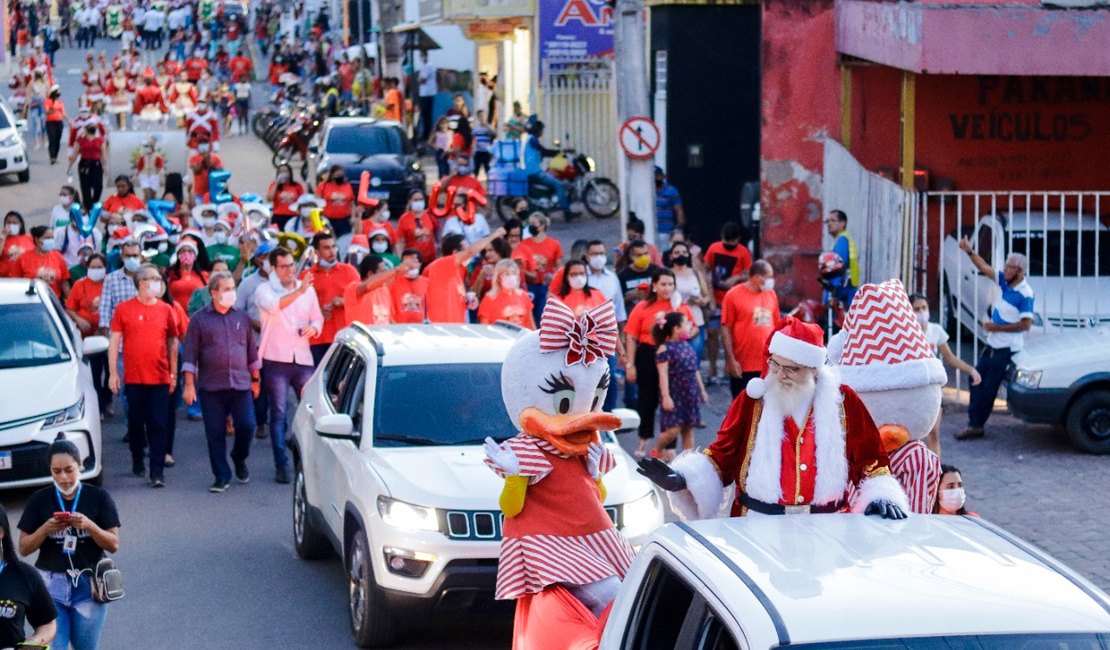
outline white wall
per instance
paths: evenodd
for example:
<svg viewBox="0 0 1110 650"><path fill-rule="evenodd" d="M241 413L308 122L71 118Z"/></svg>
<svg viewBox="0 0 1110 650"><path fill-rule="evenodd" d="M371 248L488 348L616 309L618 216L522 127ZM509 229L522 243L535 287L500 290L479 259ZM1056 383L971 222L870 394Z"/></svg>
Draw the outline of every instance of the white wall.
<svg viewBox="0 0 1110 650"><path fill-rule="evenodd" d="M429 51L429 61L439 68L475 71L476 59L476 54L473 42L465 38L460 27L448 24L422 26L425 32L440 45L442 49ZM405 0L404 9L404 23L419 23L419 0Z"/></svg>

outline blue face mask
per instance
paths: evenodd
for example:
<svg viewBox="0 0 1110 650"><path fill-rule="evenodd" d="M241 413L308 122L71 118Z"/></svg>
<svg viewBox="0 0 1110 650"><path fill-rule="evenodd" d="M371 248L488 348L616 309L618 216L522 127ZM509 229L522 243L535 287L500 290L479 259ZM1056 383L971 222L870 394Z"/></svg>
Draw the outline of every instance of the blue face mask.
<svg viewBox="0 0 1110 650"><path fill-rule="evenodd" d="M331 262L321 259L320 258L319 263L322 268L329 269L335 266L338 260L330 261Z"/></svg>
<svg viewBox="0 0 1110 650"><path fill-rule="evenodd" d="M137 271L141 265L141 258L124 258L123 261L124 268L129 272L133 273Z"/></svg>

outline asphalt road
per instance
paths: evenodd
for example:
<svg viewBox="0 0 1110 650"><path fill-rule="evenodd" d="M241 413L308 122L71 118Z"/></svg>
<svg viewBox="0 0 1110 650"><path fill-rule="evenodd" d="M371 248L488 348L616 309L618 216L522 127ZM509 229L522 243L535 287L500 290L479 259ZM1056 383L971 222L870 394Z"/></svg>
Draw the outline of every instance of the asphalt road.
<svg viewBox="0 0 1110 650"><path fill-rule="evenodd" d="M233 647L238 648L351 648L347 626L345 577L338 559L304 563L294 555L291 534L291 489L273 482L268 441L256 442L250 462L252 481L218 496L206 492L211 480L202 428L180 416L175 467L167 471L168 488L157 492L129 474L129 453L122 442L122 417L104 423L106 486L116 499L123 523L118 561L125 575L128 597L112 605L102 644L107 648ZM963 468L972 510L1041 546L1106 589L1110 587L1110 537L1105 513L1110 505L1110 473L1105 472L1107 459L1082 454L1069 447L1062 432L1043 426L1026 426L1000 412L991 420L986 439L958 443L951 436L964 425L961 413L951 411L944 420L944 461ZM509 648L510 620L485 616L466 621L437 621L416 626L401 647L415 649ZM32 182L22 185L0 180L0 196L6 208L21 210L33 224L44 222L65 174L63 165L49 167L42 152L32 152ZM221 153L237 191L261 191L272 176L268 150L252 137L226 139ZM575 238L617 241L617 224L587 218L570 224L556 223L551 230L568 247ZM714 386L705 420L711 427L697 431L698 445L708 445L729 401L727 387ZM76 107L75 77L67 71L80 67L79 52L62 51L57 64L68 107ZM0 494L14 523L29 492ZM636 440L626 435L622 441L629 450Z"/></svg>

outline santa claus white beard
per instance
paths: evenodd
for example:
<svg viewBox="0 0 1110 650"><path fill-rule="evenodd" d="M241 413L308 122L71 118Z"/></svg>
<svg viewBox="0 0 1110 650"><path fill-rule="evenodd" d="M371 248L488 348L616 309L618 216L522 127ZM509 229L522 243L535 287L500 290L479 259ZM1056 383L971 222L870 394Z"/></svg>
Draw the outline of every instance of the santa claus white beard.
<svg viewBox="0 0 1110 650"><path fill-rule="evenodd" d="M806 372L803 376L797 376L791 379L789 385L783 384L779 378L773 374L768 377L768 385L764 400L777 406L781 413L792 417L800 426L804 426L804 421L812 403L815 392L815 377L813 373Z"/></svg>

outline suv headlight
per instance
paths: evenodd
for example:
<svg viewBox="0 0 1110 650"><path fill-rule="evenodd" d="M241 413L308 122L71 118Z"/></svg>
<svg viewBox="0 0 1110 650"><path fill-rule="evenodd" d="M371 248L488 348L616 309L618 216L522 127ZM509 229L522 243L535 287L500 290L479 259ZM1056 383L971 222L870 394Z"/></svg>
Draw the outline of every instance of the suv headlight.
<svg viewBox="0 0 1110 650"><path fill-rule="evenodd" d="M84 416L85 408L85 398L82 396L80 400L69 408L49 414L45 419L43 424L43 428L49 428L56 427L80 420Z"/></svg>
<svg viewBox="0 0 1110 650"><path fill-rule="evenodd" d="M437 532L441 530L438 515L435 509L411 504L381 495L378 499L378 508L384 522L391 526L407 530Z"/></svg>
<svg viewBox="0 0 1110 650"><path fill-rule="evenodd" d="M623 532L628 536L634 537L649 533L663 523L662 511L657 493L653 490L641 498L623 505Z"/></svg>
<svg viewBox="0 0 1110 650"><path fill-rule="evenodd" d="M9 135L9 136L0 141L0 147L9 147L16 146L19 142L19 138L15 135Z"/></svg>
<svg viewBox="0 0 1110 650"><path fill-rule="evenodd" d="M1042 376L1042 371L1038 370L1017 369L1014 375L1013 382L1019 385L1033 389L1038 389Z"/></svg>

